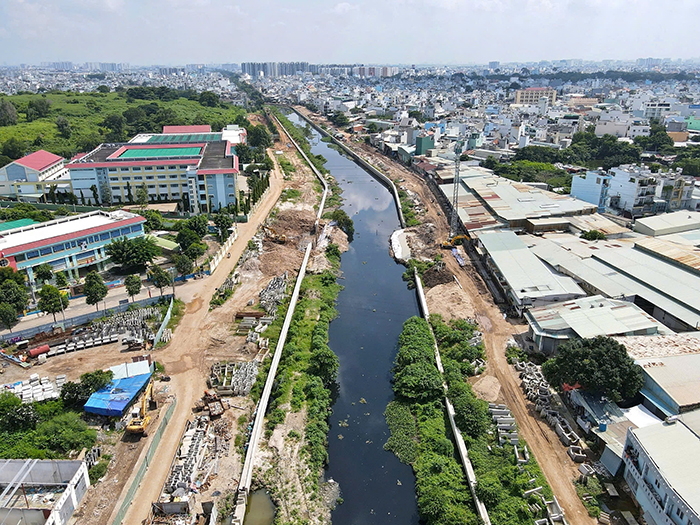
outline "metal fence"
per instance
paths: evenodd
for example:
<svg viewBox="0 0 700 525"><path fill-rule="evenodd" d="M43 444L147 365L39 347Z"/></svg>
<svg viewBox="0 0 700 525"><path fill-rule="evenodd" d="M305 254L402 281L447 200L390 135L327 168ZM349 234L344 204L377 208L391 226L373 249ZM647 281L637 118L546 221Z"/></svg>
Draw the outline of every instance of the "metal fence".
<svg viewBox="0 0 700 525"><path fill-rule="evenodd" d="M158 446L176 406L178 400L174 399L168 408L158 429L156 432L152 441L132 483L127 492L125 497L113 522L112 525L121 525L146 472Z"/></svg>
<svg viewBox="0 0 700 525"><path fill-rule="evenodd" d="M167 325L171 318L174 301L175 300L171 297L168 309L164 317L160 327L155 337L153 345L154 349L160 341L164 331Z"/></svg>
<svg viewBox="0 0 700 525"><path fill-rule="evenodd" d="M161 297L153 297L129 303L120 304L109 309L106 311L102 310L70 318L66 318L65 322L55 323L49 323L26 329L0 335L1 340L22 340L29 339L40 333L52 331L54 326L61 324L66 328L85 324L92 320L110 315L127 311L132 305L143 306L149 306L160 301ZM172 294L166 294L162 298L166 300L170 298L172 304Z"/></svg>

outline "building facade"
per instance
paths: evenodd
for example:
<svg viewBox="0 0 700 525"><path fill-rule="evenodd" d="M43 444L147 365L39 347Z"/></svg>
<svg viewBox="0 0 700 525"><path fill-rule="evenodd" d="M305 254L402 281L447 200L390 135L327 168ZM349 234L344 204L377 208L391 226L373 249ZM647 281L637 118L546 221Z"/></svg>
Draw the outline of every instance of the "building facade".
<svg viewBox="0 0 700 525"><path fill-rule="evenodd" d="M524 89L516 90L515 99L515 104L532 105L538 106L541 98L546 97L550 106L554 105L556 101L556 90L548 87L533 87Z"/></svg>
<svg viewBox="0 0 700 525"><path fill-rule="evenodd" d="M598 206L598 212L605 212L605 204L608 197L609 184L611 177L609 174L599 171L588 171L582 175L577 175L572 178L571 196L584 201Z"/></svg>
<svg viewBox="0 0 700 525"><path fill-rule="evenodd" d="M65 166L65 159L44 150L39 150L10 163L0 169L0 196L17 197L19 201L30 202L36 202L42 200L49 191L51 186L55 185L58 191L68 192L72 190L68 171Z"/></svg>
<svg viewBox="0 0 700 525"><path fill-rule="evenodd" d="M700 465L700 441L698 437L697 412L688 418L673 418L664 423L628 430L623 457L625 468L624 477L635 499L640 506L646 523L650 525L698 525L700 521L698 510L700 493L697 489L697 470Z"/></svg>
<svg viewBox="0 0 700 525"><path fill-rule="evenodd" d="M113 212L96 211L0 232L0 266L9 266L18 271L25 271L31 285L35 286L34 268L45 263L49 264L54 271L63 271L76 280L92 266L102 271L108 257L105 252L105 246L111 243L113 239L124 237L129 238L144 236L143 224L147 221L141 216L121 210Z"/></svg>

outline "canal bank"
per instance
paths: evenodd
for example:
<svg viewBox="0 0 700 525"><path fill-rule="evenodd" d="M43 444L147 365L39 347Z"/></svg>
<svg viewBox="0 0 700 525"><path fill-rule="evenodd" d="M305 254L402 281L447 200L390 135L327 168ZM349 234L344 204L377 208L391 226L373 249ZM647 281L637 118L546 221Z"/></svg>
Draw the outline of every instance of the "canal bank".
<svg viewBox="0 0 700 525"><path fill-rule="evenodd" d="M355 162L320 140L320 132L313 130L309 139L312 153L328 159L325 165L343 190L343 208L354 221L355 236L348 252L343 254L341 264L342 277L340 282L345 288L339 295L336 306L339 315L330 325L329 344L339 359L338 388L328 435L329 466L326 475L340 484L342 502L332 514L333 524L386 523L419 524L415 492L415 480L411 467L402 463L383 447L390 434L383 413L392 396L391 373L399 334L406 319L419 313L416 295L407 289L401 278L404 268L396 264L389 254L389 239L392 232L401 227L394 195ZM287 116L296 125L304 127L304 122L294 113Z"/></svg>

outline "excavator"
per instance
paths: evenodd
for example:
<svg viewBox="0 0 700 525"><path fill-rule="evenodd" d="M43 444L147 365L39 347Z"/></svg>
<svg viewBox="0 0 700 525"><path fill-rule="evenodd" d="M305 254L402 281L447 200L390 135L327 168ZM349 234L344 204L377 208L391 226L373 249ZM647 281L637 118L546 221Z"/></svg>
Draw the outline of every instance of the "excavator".
<svg viewBox="0 0 700 525"><path fill-rule="evenodd" d="M469 239L469 236L465 235L457 235L441 243L441 247L445 249L449 249L453 248L462 242L458 241L465 241Z"/></svg>
<svg viewBox="0 0 700 525"><path fill-rule="evenodd" d="M132 434L138 434L147 435L147 428L152 418L148 415L149 401L153 401L153 381L151 380L148 385L141 400L140 410L136 410L132 412L131 419L126 428L126 432Z"/></svg>
<svg viewBox="0 0 700 525"><path fill-rule="evenodd" d="M282 234L278 234L274 229L266 225L263 225L263 231L270 239L272 241L279 244L282 244L286 243L287 239L286 235Z"/></svg>

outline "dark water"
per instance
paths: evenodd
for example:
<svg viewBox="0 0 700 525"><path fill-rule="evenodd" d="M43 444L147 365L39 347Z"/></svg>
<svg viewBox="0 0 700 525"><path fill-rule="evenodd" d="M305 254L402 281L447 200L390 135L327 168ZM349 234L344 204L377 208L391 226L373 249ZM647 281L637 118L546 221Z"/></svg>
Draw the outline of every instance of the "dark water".
<svg viewBox="0 0 700 525"><path fill-rule="evenodd" d="M261 489L250 494L244 522L245 525L268 525L273 523L275 515L275 507L266 491Z"/></svg>
<svg viewBox="0 0 700 525"><path fill-rule="evenodd" d="M400 226L395 206L389 191L353 162L322 142L318 133L313 130L312 153L322 155L329 161L325 164L343 189L343 208L354 221L355 237L348 252L342 255L341 269L344 277L339 281L345 288L339 295L337 305L339 315L330 325L330 346L339 358L339 394L330 420L328 477L339 482L344 502L332 513L333 525L394 523L408 525L419 523L415 492L415 479L410 466L402 464L393 454L383 449L389 433L383 413L387 404L393 397L391 385L391 369L402 324L408 318L419 313L416 295L408 290L401 277L405 268L394 262L389 253L389 239L392 232ZM293 113L289 117L296 125L302 121Z"/></svg>

